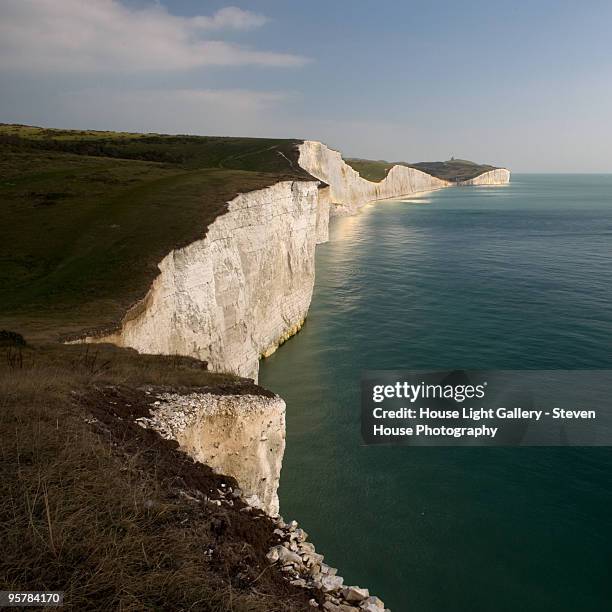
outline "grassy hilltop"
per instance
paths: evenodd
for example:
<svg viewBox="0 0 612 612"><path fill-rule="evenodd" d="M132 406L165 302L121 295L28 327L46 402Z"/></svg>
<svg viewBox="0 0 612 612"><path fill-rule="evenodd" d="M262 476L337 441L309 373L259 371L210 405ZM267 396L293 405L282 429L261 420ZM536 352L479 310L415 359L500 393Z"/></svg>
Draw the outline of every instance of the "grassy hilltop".
<svg viewBox="0 0 612 612"><path fill-rule="evenodd" d="M385 178L390 169L395 165L402 165L420 170L441 179L456 182L471 179L485 172L495 169L495 165L479 164L468 160L454 159L442 162L418 162L414 163L400 162L388 162L384 160L369 160L353 158L344 161L359 172L363 178L377 182Z"/></svg>
<svg viewBox="0 0 612 612"><path fill-rule="evenodd" d="M70 333L116 323L130 305L142 297L157 273L157 263L171 250L203 236L206 227L237 193L262 188L280 180L309 177L297 165L297 140L156 135L107 132L53 130L26 126L0 125L0 225L3 234L0 243L0 328L19 329L37 337L45 337L51 329L56 333Z"/></svg>

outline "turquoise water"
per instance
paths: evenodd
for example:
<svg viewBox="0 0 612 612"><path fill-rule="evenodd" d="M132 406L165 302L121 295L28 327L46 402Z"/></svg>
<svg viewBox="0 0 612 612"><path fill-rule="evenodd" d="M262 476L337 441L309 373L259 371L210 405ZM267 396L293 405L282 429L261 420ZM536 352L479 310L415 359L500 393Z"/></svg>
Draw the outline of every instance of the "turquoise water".
<svg viewBox="0 0 612 612"><path fill-rule="evenodd" d="M609 611L612 607L612 449L551 448L489 449L460 448L364 447L360 441L359 379L362 369L441 368L571 369L612 368L612 175L518 175L508 187L448 189L406 202L382 202L332 224L330 242L318 248L315 294L305 329L261 364L260 382L287 399L287 444L280 489L282 515L298 518L326 559L337 566L348 583L366 585L396 612L467 611Z"/></svg>

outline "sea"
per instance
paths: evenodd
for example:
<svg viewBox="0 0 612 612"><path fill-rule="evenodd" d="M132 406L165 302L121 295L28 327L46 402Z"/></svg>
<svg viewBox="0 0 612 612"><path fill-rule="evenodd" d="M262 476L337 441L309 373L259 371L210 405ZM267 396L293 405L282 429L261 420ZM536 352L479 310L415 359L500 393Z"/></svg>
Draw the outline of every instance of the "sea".
<svg viewBox="0 0 612 612"><path fill-rule="evenodd" d="M364 445L360 430L360 380L363 370L436 369L612 369L612 175L513 175L508 186L451 188L395 201L382 201L365 207L356 215L332 220L329 242L317 247L315 290L307 321L301 332L260 365L260 384L280 394L287 402L287 441L280 486L281 513L287 520L296 518L329 564L338 568L346 583L366 586L394 612L612 611L612 448L549 447L463 448Z"/></svg>

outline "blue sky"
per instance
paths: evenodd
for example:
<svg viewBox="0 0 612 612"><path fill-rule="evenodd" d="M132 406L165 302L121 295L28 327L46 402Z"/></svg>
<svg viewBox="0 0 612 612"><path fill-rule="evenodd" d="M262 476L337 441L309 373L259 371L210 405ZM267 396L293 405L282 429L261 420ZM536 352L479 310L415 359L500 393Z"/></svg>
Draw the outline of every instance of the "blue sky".
<svg viewBox="0 0 612 612"><path fill-rule="evenodd" d="M319 139L349 155L407 161L446 159L451 155L508 166L515 171L612 172L612 36L612 3L604 1L571 2L540 0L436 2L311 0L307 2L272 0L227 3L196 0L0 0L0 121L67 127L207 134L293 137Z"/></svg>

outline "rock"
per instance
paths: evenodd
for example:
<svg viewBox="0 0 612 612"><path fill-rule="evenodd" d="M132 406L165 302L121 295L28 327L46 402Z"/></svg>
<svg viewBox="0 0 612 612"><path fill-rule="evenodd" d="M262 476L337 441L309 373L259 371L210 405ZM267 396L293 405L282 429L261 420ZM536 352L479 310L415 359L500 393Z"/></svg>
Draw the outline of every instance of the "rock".
<svg viewBox="0 0 612 612"><path fill-rule="evenodd" d="M380 611L384 608L380 608L374 604L370 603L368 603L358 608L364 612L382 612Z"/></svg>
<svg viewBox="0 0 612 612"><path fill-rule="evenodd" d="M159 271L142 300L124 315L119 329L106 335L82 337L77 342L106 343L133 348L142 353L189 356L206 362L209 370L257 379L260 357L272 354L280 344L299 331L307 315L313 291L315 274L315 247L329 221L329 202L320 202L319 180L283 180L264 188L238 194L210 224L199 228L202 238L170 251L156 266ZM173 439L192 457L237 480L246 495L257 494L270 516L278 512L277 490L285 444L285 408L283 399L256 393L252 394L173 394L171 410L179 415L164 431L164 435ZM189 396L205 408L215 404L215 413L206 413L197 406L184 406ZM167 397L157 397L153 409L163 411L169 402ZM268 418L272 413L275 422L268 427Z"/></svg>
<svg viewBox="0 0 612 612"><path fill-rule="evenodd" d="M306 564L310 566L315 565L320 565L324 559L323 555L316 553L308 553L302 554L302 558L306 563Z"/></svg>
<svg viewBox="0 0 612 612"><path fill-rule="evenodd" d="M368 605L373 605L377 607L379 609L384 610L385 607L383 601L378 598L379 597L374 596L370 596L362 602L361 606Z"/></svg>
<svg viewBox="0 0 612 612"><path fill-rule="evenodd" d="M365 600L369 597L369 593L368 589L364 589L354 586L350 586L342 589L342 595L347 602L352 603L358 603Z"/></svg>
<svg viewBox="0 0 612 612"><path fill-rule="evenodd" d="M299 542L304 542L307 538L307 533L303 530L299 528L296 529L290 533L290 539L295 540Z"/></svg>
<svg viewBox="0 0 612 612"><path fill-rule="evenodd" d="M359 608L349 605L341 603L336 603L328 599L323 606L324 609L330 612L358 612Z"/></svg>
<svg viewBox="0 0 612 612"><path fill-rule="evenodd" d="M310 606L314 608L318 608L319 606L315 599L310 599L308 603L309 603Z"/></svg>
<svg viewBox="0 0 612 612"><path fill-rule="evenodd" d="M343 578L338 576L328 575L323 575L321 579L321 589L325 592L329 592L337 590L341 588L343 584Z"/></svg>
<svg viewBox="0 0 612 612"><path fill-rule="evenodd" d="M301 587L305 588L307 585L306 581L303 579L297 579L290 581L290 584Z"/></svg>
<svg viewBox="0 0 612 612"><path fill-rule="evenodd" d="M278 545L271 548L266 557L270 563L280 562L282 565L293 564L300 566L302 565L302 560L300 556L281 545Z"/></svg>

